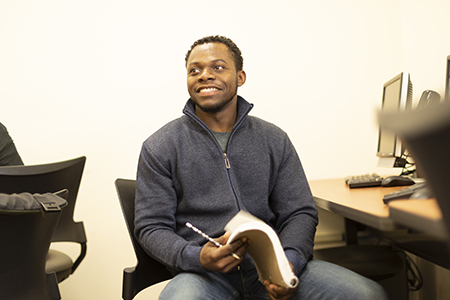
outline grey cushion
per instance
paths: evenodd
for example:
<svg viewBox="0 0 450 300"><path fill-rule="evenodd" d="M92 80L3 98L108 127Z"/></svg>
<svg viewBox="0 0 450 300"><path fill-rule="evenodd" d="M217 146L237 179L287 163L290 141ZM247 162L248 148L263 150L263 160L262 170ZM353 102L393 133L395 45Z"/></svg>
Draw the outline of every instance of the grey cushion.
<svg viewBox="0 0 450 300"><path fill-rule="evenodd" d="M51 193L39 194L22 193L18 194L4 194L0 193L0 212L5 213L33 211L39 211L43 209L41 202L50 203L53 207L57 207L61 208L67 205L67 201L56 194Z"/></svg>
<svg viewBox="0 0 450 300"><path fill-rule="evenodd" d="M66 270L71 268L73 264L73 262L71 258L66 254L61 252L54 249L50 249L48 255L47 254L46 267L46 271L47 273L54 272L58 272Z"/></svg>

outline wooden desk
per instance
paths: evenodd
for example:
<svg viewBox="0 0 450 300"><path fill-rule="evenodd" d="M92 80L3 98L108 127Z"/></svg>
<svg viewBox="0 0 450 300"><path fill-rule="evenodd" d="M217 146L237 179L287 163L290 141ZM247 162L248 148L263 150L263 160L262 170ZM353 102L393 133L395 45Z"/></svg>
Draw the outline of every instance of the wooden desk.
<svg viewBox="0 0 450 300"><path fill-rule="evenodd" d="M399 200L390 202L389 205L385 205L382 200L384 195L395 191L405 187L391 187L387 188L377 187L350 189L345 184L344 179L328 179L326 180L314 180L309 182L316 205L316 206L343 216L354 221L364 224L381 231L392 231L402 226L433 235L438 238L447 238L447 234L444 226L440 209L437 203L434 199L420 200Z"/></svg>
<svg viewBox="0 0 450 300"><path fill-rule="evenodd" d="M347 244L357 244L356 224L360 223L370 227L372 233L387 242L450 270L450 258L448 254L448 248L447 237L438 205L434 199L418 200L392 201L389 206L384 204L382 200L384 195L405 187L395 187L385 188L379 187L351 189L345 185L344 179L331 179L327 180L314 180L309 182L312 192L317 207L343 216L346 221L346 228ZM418 230L412 233L411 229Z"/></svg>
<svg viewBox="0 0 450 300"><path fill-rule="evenodd" d="M391 231L397 228L396 224L389 216L389 210L382 200L383 196L388 193L393 192L401 188L401 187L382 188L378 187L350 189L346 185L343 179L328 179L326 180L314 180L309 182L316 206L320 208L343 216L354 221L364 224L382 231Z"/></svg>

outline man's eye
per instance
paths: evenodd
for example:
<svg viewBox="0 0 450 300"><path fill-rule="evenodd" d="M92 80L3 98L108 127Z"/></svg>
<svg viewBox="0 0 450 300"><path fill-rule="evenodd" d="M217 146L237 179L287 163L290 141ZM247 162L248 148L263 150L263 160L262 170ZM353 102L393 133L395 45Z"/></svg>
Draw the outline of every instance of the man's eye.
<svg viewBox="0 0 450 300"><path fill-rule="evenodd" d="M221 70L225 68L224 67L220 65L215 67L217 70Z"/></svg>
<svg viewBox="0 0 450 300"><path fill-rule="evenodd" d="M190 70L189 73L190 74L196 74L200 72L201 71L197 68L194 68Z"/></svg>

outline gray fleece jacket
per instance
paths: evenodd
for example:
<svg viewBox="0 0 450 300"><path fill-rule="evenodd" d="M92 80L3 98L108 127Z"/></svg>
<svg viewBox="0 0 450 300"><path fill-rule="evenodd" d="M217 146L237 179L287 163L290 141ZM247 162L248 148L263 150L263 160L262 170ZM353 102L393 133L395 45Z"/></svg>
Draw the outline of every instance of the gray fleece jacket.
<svg viewBox="0 0 450 300"><path fill-rule="evenodd" d="M286 133L274 125L255 117L247 115L254 106L238 96L238 117L229 139L226 154L222 151L220 146L207 126L196 116L193 102L189 99L183 111L185 115L167 124L149 137L143 144L138 165L136 195L135 234L145 250L152 256L166 265L173 274L185 271L200 272L208 272L199 263L199 252L207 240L184 225L187 221L213 237L218 237L224 233L224 226L240 210L245 210L266 222L274 228L278 234L288 259L299 274L312 257L313 243L317 222L317 211L301 163L293 146Z"/></svg>

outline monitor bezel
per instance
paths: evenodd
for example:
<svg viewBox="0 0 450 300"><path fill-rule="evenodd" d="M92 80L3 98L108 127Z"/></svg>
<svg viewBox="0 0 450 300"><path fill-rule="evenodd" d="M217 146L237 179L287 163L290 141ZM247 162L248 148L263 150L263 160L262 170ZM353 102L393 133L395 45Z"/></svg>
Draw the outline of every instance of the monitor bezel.
<svg viewBox="0 0 450 300"><path fill-rule="evenodd" d="M450 55L447 56L446 74L445 87L445 91L444 100L446 101L450 101Z"/></svg>
<svg viewBox="0 0 450 300"><path fill-rule="evenodd" d="M383 85L382 102L381 111L383 111L386 93L386 88L396 82L400 80L400 89L398 111L400 112L404 111L408 109L408 105L411 105L411 100L412 95L407 95L412 92L408 90L411 83L410 78L410 74L407 72L402 72L388 81ZM390 157L394 158L398 158L402 157L404 150L402 143L399 137L395 134L395 140L392 151L386 152L380 151L380 146L382 131L386 130L379 127L378 135L377 152L377 156L381 158L386 158Z"/></svg>

